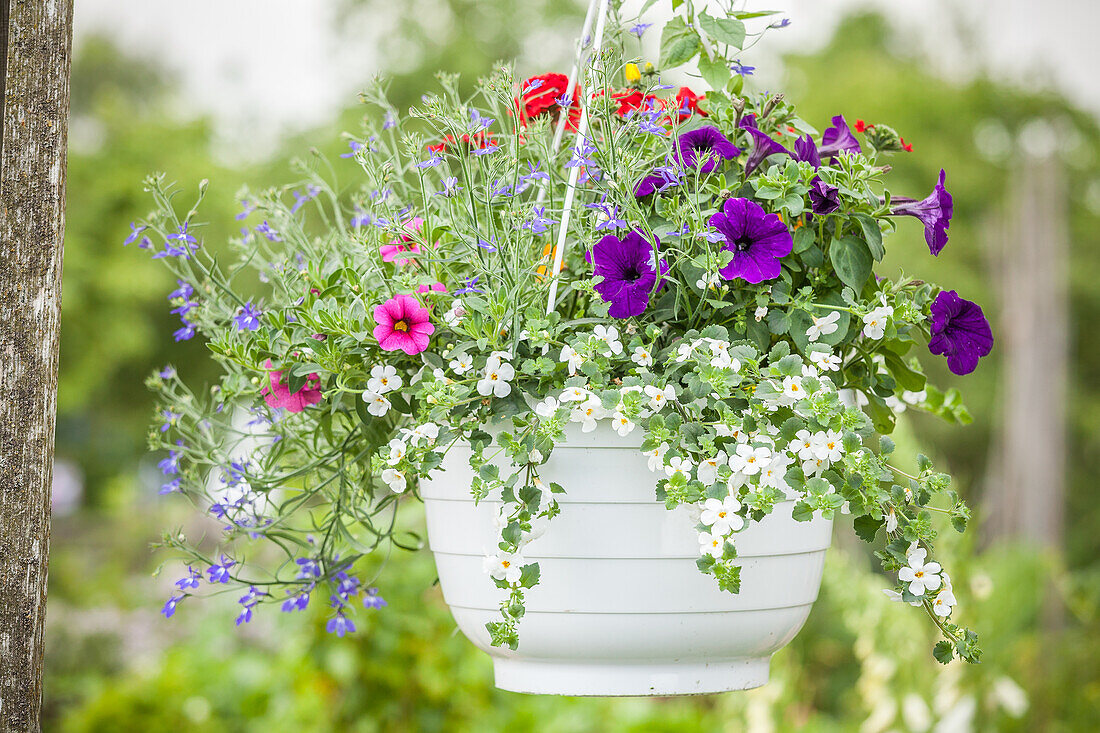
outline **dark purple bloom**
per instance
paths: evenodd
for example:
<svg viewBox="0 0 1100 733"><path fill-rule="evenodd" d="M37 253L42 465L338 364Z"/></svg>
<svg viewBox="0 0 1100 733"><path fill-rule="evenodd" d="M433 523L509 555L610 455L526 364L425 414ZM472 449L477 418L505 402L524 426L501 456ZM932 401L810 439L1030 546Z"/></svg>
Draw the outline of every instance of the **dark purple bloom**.
<svg viewBox="0 0 1100 733"><path fill-rule="evenodd" d="M968 374L975 369L979 358L989 354L993 344L992 332L980 306L958 296L955 291L940 291L931 306L931 337L928 345L931 353L946 356L949 369L958 376Z"/></svg>
<svg viewBox="0 0 1100 733"><path fill-rule="evenodd" d="M902 202L891 210L893 215L907 215L917 217L925 227L925 238L931 254L937 257L949 239L947 232L953 212L953 197L944 187L946 172L941 168L938 181L930 195L921 201L898 198L893 200Z"/></svg>
<svg viewBox="0 0 1100 733"><path fill-rule="evenodd" d="M622 240L614 235L606 235L594 246L591 258L594 268L594 275L604 279L594 286L605 302L611 303L609 314L616 318L626 318L641 314L648 307L650 295L658 281L658 267L656 253L661 243L656 238L651 245L638 230L631 230ZM663 261L659 261L660 275L668 270L668 265Z"/></svg>
<svg viewBox="0 0 1100 733"><path fill-rule="evenodd" d="M811 164L815 170L819 168L821 163L818 149L811 136L807 134L797 139L794 146L795 149L793 157L797 160Z"/></svg>
<svg viewBox="0 0 1100 733"><path fill-rule="evenodd" d="M752 152L745 164L745 177L749 176L754 170L770 156L776 154L792 155L789 150L765 133L758 129L754 115L750 114L744 117L739 126L744 129L752 136L754 145Z"/></svg>
<svg viewBox="0 0 1100 733"><path fill-rule="evenodd" d="M257 330L260 326L260 317L262 314L261 310L250 301L239 309L234 319L235 325L239 331L252 331Z"/></svg>
<svg viewBox="0 0 1100 733"><path fill-rule="evenodd" d="M843 151L857 153L861 152L861 146L850 130L843 116L839 115L832 117L833 126L826 129L822 136L822 145L818 152L822 158L835 156Z"/></svg>
<svg viewBox="0 0 1100 733"><path fill-rule="evenodd" d="M665 166L654 169L653 173L644 177L635 185L634 192L636 198L641 198L657 192L663 192L682 183L679 168L671 166Z"/></svg>
<svg viewBox="0 0 1100 733"><path fill-rule="evenodd" d="M833 213L840 209L839 195L839 189L826 183L819 177L815 176L811 182L808 193L811 203L811 208L814 214L824 215Z"/></svg>
<svg viewBox="0 0 1100 733"><path fill-rule="evenodd" d="M379 588L372 587L367 589L363 599L363 604L366 609L379 609L387 606L388 605L384 598L379 595Z"/></svg>
<svg viewBox="0 0 1100 733"><path fill-rule="evenodd" d="M733 260L718 272L726 281L740 277L753 284L778 277L781 271L780 259L792 251L793 239L785 224L774 214L768 214L756 203L744 198L731 198L726 201L722 210L711 216L709 223L725 237L725 248L733 253Z"/></svg>
<svg viewBox="0 0 1100 733"><path fill-rule="evenodd" d="M426 160L421 162L416 165L417 168L425 168L437 166L443 162L443 158L433 152L431 156Z"/></svg>
<svg viewBox="0 0 1100 733"><path fill-rule="evenodd" d="M719 129L713 126L706 126L685 133L679 136L676 143L679 162L686 169L698 167L701 174L710 173L722 161L736 158L742 151L726 138Z"/></svg>

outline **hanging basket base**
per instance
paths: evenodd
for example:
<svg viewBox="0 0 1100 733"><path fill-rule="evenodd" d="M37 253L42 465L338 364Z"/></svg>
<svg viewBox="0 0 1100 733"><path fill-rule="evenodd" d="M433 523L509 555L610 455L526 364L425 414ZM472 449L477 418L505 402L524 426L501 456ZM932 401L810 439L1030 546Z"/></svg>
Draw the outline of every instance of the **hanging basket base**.
<svg viewBox="0 0 1100 733"><path fill-rule="evenodd" d="M527 659L494 659L495 684L499 689L530 694L547 694L571 696L664 696L709 694L760 687L768 682L770 657L752 659L737 659L724 662L646 663L610 663L602 664L531 660Z"/></svg>

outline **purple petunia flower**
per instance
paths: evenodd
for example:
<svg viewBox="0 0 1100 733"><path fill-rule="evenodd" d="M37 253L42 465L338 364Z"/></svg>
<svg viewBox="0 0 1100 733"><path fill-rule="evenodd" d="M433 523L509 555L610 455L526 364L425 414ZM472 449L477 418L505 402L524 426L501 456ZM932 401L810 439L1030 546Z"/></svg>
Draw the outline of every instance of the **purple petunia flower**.
<svg viewBox="0 0 1100 733"><path fill-rule="evenodd" d="M711 216L709 223L725 237L726 243L723 248L733 252L733 259L718 272L726 281L740 277L753 284L778 277L781 271L780 259L793 250L793 239L785 224L774 214L768 214L756 203L744 198L731 198L726 201L722 210Z"/></svg>
<svg viewBox="0 0 1100 733"><path fill-rule="evenodd" d="M833 126L826 129L822 135L822 145L818 151L821 157L833 157L844 151L855 153L861 153L861 146L850 130L843 116L839 115L832 117Z"/></svg>
<svg viewBox="0 0 1100 733"><path fill-rule="evenodd" d="M658 267L656 254L661 244L656 238L651 245L638 230L632 230L622 240L614 235L606 235L594 246L591 256L595 276L600 276L604 279L594 287L605 302L611 303L609 315L616 318L626 318L641 314L648 306L650 297L656 283L658 291L662 284L658 279ZM668 271L668 265L662 260L659 264L661 275Z"/></svg>
<svg viewBox="0 0 1100 733"><path fill-rule="evenodd" d="M363 599L363 604L366 609L379 609L387 606L388 605L384 598L379 595L379 589L375 587L372 587L367 589Z"/></svg>
<svg viewBox="0 0 1100 733"><path fill-rule="evenodd" d="M980 306L962 298L954 291L940 291L931 306L931 336L928 346L932 354L946 356L949 369L958 376L968 374L976 368L979 358L988 355L991 351L994 339L989 325Z"/></svg>
<svg viewBox="0 0 1100 733"><path fill-rule="evenodd" d="M260 326L260 318L262 311L250 301L243 305L238 311L234 318L235 325L239 331L256 331Z"/></svg>
<svg viewBox="0 0 1100 733"><path fill-rule="evenodd" d="M892 209L892 215L907 215L917 217L925 227L925 238L932 255L938 256L949 239L947 233L953 213L953 198L945 187L945 171L941 169L938 181L933 190L925 199L918 201L898 197L893 201L901 203Z"/></svg>
<svg viewBox="0 0 1100 733"><path fill-rule="evenodd" d="M824 215L833 213L840 209L839 195L839 189L824 182L819 176L815 176L811 182L808 193L811 203L811 208L814 214Z"/></svg>
<svg viewBox="0 0 1100 733"><path fill-rule="evenodd" d="M780 154L792 155L790 151L765 133L758 129L754 115L748 114L741 120L740 127L744 129L752 136L754 145L753 149L745 164L745 176L747 177L762 163L771 155Z"/></svg>
<svg viewBox="0 0 1100 733"><path fill-rule="evenodd" d="M815 170L819 168L821 164L819 151L811 136L807 134L797 139L794 145L794 158L800 161L810 163Z"/></svg>
<svg viewBox="0 0 1100 733"><path fill-rule="evenodd" d="M676 142L677 156L682 166L688 169L698 167L701 174L707 174L714 170L722 161L736 158L742 152L715 126L706 126L685 133L679 136Z"/></svg>

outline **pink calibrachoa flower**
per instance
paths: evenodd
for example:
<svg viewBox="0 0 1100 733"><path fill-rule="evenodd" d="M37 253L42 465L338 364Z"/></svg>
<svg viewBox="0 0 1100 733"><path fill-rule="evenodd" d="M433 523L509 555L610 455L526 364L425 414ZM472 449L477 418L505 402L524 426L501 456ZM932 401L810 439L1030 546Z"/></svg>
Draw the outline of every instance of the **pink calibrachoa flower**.
<svg viewBox="0 0 1100 733"><path fill-rule="evenodd" d="M435 332L435 327L429 320L429 311L425 308L413 297L407 294L398 294L389 300L375 307L373 314L378 325L374 328L373 333L378 340L382 350L389 351L401 350L410 355L420 353L428 347L430 335Z"/></svg>
<svg viewBox="0 0 1100 733"><path fill-rule="evenodd" d="M433 293L447 293L448 290L445 284L441 282L436 282L430 286L425 284L420 285L416 288L416 292L420 294L428 293L430 291Z"/></svg>
<svg viewBox="0 0 1100 733"><path fill-rule="evenodd" d="M308 375L305 383L297 392L291 393L288 386L281 378L283 371L273 371L269 373L270 386L265 386L261 391L267 404L274 408L283 408L293 413L302 412L306 407L319 403L322 399L319 375L315 373ZM270 369L274 366L270 360L265 362L265 366Z"/></svg>
<svg viewBox="0 0 1100 733"><path fill-rule="evenodd" d="M399 265L407 265L412 259L400 256L405 252L415 255L420 253L419 245L408 235L400 235L400 240L394 240L389 244L380 246L380 252L384 261L389 262L395 261ZM403 225L409 231L419 232L423 224L423 219L415 216Z"/></svg>

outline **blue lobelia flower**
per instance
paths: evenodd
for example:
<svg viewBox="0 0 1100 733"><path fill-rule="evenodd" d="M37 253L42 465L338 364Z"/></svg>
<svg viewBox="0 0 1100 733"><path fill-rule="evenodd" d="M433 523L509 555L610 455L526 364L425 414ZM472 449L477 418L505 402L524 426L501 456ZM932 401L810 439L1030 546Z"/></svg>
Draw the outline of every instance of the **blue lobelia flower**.
<svg viewBox="0 0 1100 733"><path fill-rule="evenodd" d="M234 318L234 323L239 331L256 331L260 326L260 318L263 312L250 301L243 305L238 311Z"/></svg>

